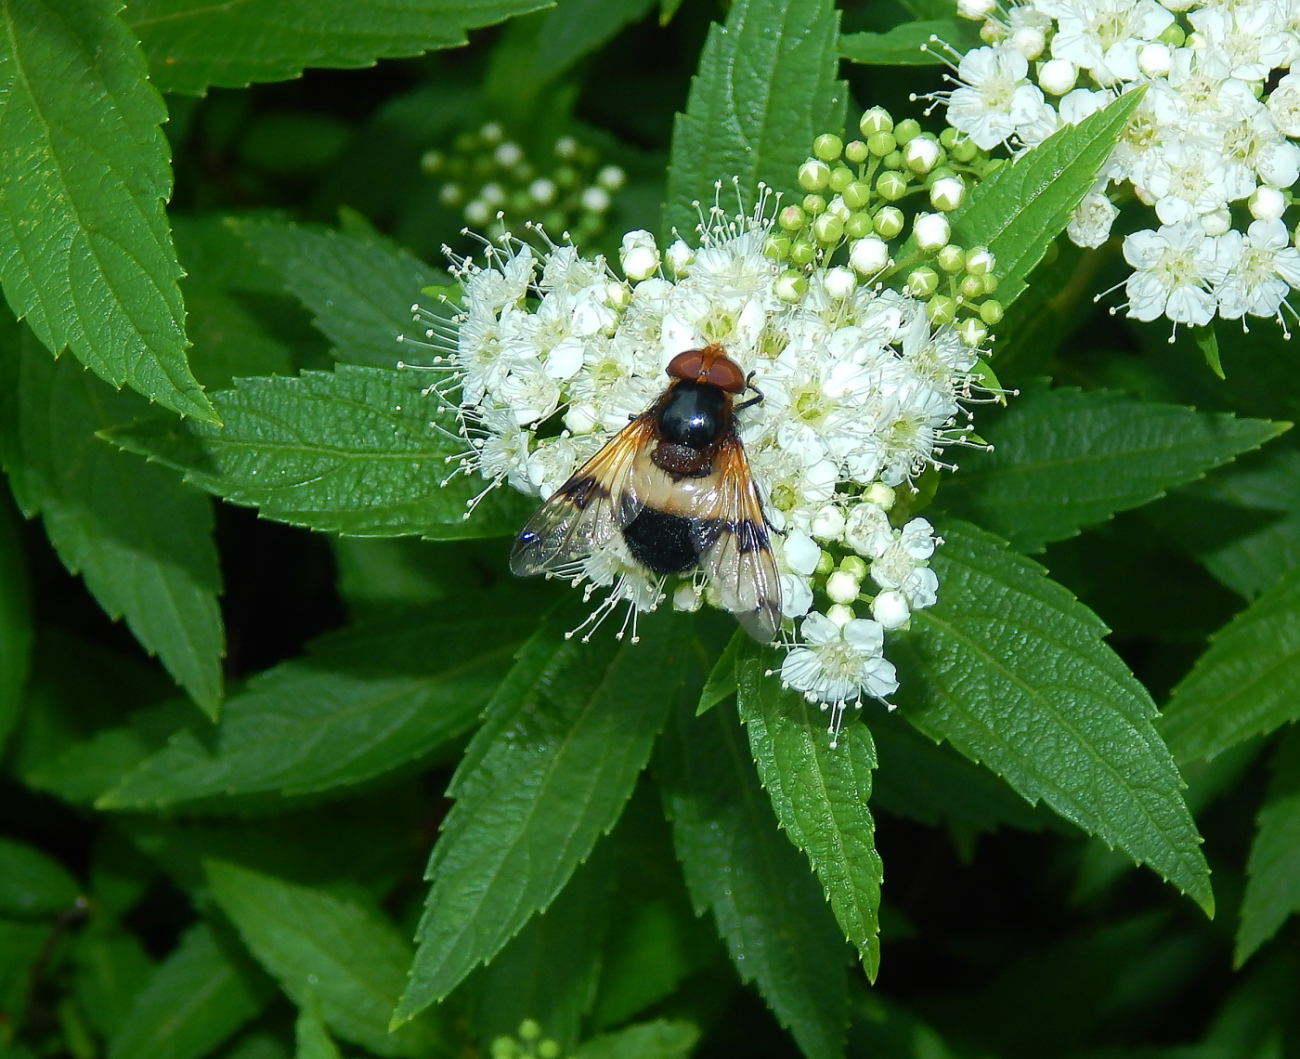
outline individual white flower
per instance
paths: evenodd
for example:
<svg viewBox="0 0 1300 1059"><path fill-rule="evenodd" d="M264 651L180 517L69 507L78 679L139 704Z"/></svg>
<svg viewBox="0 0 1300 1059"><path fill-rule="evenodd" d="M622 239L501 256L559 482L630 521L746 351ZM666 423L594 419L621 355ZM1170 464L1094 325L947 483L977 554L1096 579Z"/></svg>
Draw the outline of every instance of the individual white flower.
<svg viewBox="0 0 1300 1059"><path fill-rule="evenodd" d="M1262 317L1276 317L1283 300L1293 288L1300 288L1300 253L1290 242L1285 224L1280 220L1255 220L1245 235L1231 231L1220 240L1220 258L1226 274L1215 286L1219 315L1226 319L1238 319L1247 314Z"/></svg>
<svg viewBox="0 0 1300 1059"><path fill-rule="evenodd" d="M782 663L780 674L782 683L831 711L830 730L834 747L847 704L860 706L863 695L882 700L898 688L895 669L882 655L883 629L875 620L853 619L840 626L825 615L815 611L802 620L800 634L804 645L792 649Z"/></svg>
<svg viewBox="0 0 1300 1059"><path fill-rule="evenodd" d="M1201 38L1201 47L1216 49L1222 56L1230 76L1244 80L1263 81L1273 69L1283 65L1288 60L1289 50L1284 32L1279 34L1274 4L1242 2L1228 7L1204 7L1189 14L1188 19Z"/></svg>
<svg viewBox="0 0 1300 1059"><path fill-rule="evenodd" d="M948 120L954 127L967 134L978 147L990 149L1004 142L1016 133L1018 127L1030 124L1041 108L1045 106L1041 90L1027 81L1028 63L1022 54L1008 45L972 49L959 62L957 77L960 86L950 94L948 108Z"/></svg>
<svg viewBox="0 0 1300 1059"><path fill-rule="evenodd" d="M871 578L880 588L901 593L912 610L932 606L937 600L938 578L926 563L933 551L935 544L931 527L926 519L912 519L901 531L895 531L890 540L879 547L869 567Z"/></svg>
<svg viewBox="0 0 1300 1059"><path fill-rule="evenodd" d="M1221 278L1222 270L1215 241L1206 235L1198 224L1184 223L1163 226L1157 231L1141 230L1125 237L1123 249L1125 259L1135 270L1126 283L1129 316L1146 321L1165 316L1176 323L1198 326L1208 323L1215 311L1216 300L1209 287Z"/></svg>
<svg viewBox="0 0 1300 1059"><path fill-rule="evenodd" d="M1250 172L1220 155L1193 144L1173 144L1159 152L1152 152L1145 176L1144 186L1154 199L1157 216L1166 225L1187 221L1222 208L1230 202L1248 196L1254 187Z"/></svg>

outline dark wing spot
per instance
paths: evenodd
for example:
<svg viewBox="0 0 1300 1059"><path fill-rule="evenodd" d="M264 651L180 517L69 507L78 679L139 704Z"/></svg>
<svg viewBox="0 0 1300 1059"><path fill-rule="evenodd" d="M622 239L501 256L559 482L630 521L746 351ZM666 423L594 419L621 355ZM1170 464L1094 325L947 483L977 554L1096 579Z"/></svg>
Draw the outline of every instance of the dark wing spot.
<svg viewBox="0 0 1300 1059"><path fill-rule="evenodd" d="M761 550L767 550L770 546L769 536L764 526L752 520L746 519L729 524L728 529L736 537L738 550L743 554Z"/></svg>
<svg viewBox="0 0 1300 1059"><path fill-rule="evenodd" d="M586 477L580 478L575 476L567 481L557 493L568 500L580 511L584 511L592 502L610 497L610 492L593 477Z"/></svg>

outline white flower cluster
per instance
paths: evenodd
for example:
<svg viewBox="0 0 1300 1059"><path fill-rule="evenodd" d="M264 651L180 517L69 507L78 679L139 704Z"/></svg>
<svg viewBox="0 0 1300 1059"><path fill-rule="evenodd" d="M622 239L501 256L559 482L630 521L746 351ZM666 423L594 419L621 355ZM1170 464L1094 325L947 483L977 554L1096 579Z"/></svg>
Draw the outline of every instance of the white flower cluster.
<svg viewBox="0 0 1300 1059"><path fill-rule="evenodd" d="M955 90L937 95L946 101L948 122L982 148L1034 146L1062 126L1076 124L1123 93L1146 85L1145 93L1094 187L1077 209L1067 231L1075 245L1096 248L1106 241L1118 211L1112 199L1130 193L1155 211L1160 227L1126 236L1123 253L1134 270L1126 284L1128 314L1143 321L1164 317L1177 324L1206 325L1212 318L1281 317L1281 307L1290 289L1300 289L1300 259L1282 219L1300 168L1300 75L1289 71L1300 54L1300 3L1295 0L1233 0L1227 3L1186 0L1037 0L1003 5L995 0L956 0L959 14L985 22L980 35L989 45L968 51L957 65ZM1232 206L1248 209L1253 223L1234 223Z"/></svg>
<svg viewBox="0 0 1300 1059"><path fill-rule="evenodd" d="M856 280L851 269L808 266L802 284L782 282L789 269L762 253L773 224L762 205L750 215L730 217L717 208L700 225L700 247L679 240L661 250L649 232L630 232L622 241L621 278L602 257L590 259L536 231L538 249L511 237L485 244L485 264L454 258L463 291L459 313L449 320L421 311L427 337L449 379L439 390L454 397L469 446L461 469L545 498L655 399L669 383L664 368L676 354L717 342L751 377L762 398L736 417L751 471L773 526L771 545L781 578L786 655L781 680L832 711L834 731L847 704L859 705L863 695L883 700L898 687L892 665L881 655L885 632L907 625L911 611L934 604L938 583L927 562L937 542L929 522L916 517L895 529L888 518L897 490L938 459L945 446L961 442L978 352L962 342L953 328L928 324L923 302ZM646 611L663 599L662 579L638 566L618 536L583 564L583 578L612 590L602 612L620 600ZM709 585L698 576L673 591L674 604L685 609L710 601Z"/></svg>

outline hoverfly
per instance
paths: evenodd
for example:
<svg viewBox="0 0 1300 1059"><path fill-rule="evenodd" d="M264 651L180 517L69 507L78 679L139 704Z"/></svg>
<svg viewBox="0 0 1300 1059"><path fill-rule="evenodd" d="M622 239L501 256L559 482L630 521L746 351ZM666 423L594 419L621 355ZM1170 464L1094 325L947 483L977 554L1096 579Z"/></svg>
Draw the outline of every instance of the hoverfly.
<svg viewBox="0 0 1300 1059"><path fill-rule="evenodd" d="M773 640L781 622L781 587L769 539L769 527L735 424L735 413L763 399L761 393L736 405L733 398L754 386L717 343L676 355L665 369L671 380L662 395L581 466L531 517L516 538L509 561L515 575L555 574L587 558L619 533L635 563L655 575L684 574L700 568L723 604L758 642Z"/></svg>

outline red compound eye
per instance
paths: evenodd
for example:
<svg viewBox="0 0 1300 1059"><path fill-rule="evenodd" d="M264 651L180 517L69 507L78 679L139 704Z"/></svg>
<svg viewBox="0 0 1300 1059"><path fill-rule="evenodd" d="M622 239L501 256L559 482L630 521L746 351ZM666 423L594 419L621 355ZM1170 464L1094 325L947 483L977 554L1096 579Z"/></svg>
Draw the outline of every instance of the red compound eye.
<svg viewBox="0 0 1300 1059"><path fill-rule="evenodd" d="M713 385L727 392L738 394L746 390L746 378L739 366L727 356L720 345L711 344L702 349L686 351L675 356L666 369L667 374L675 378Z"/></svg>

